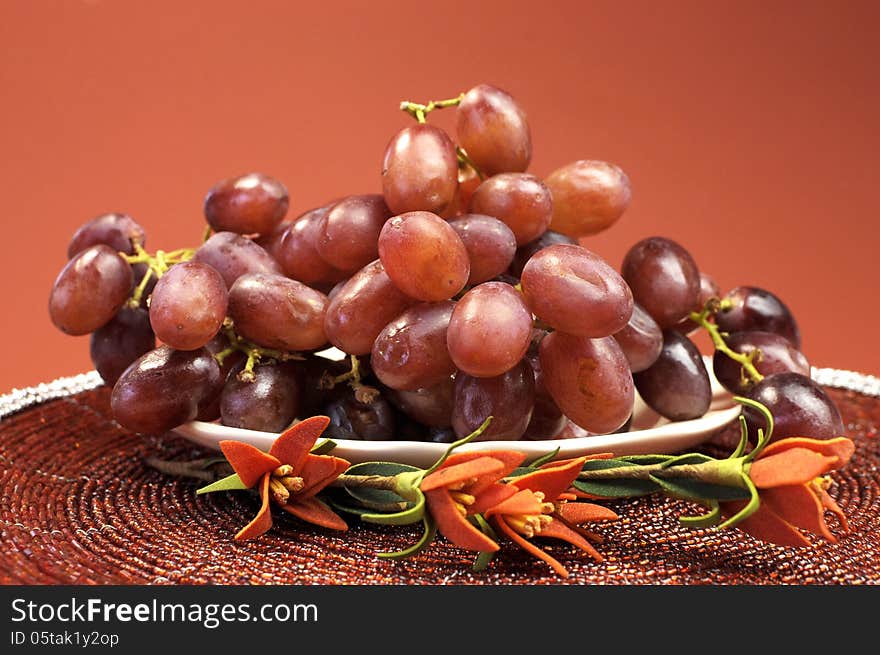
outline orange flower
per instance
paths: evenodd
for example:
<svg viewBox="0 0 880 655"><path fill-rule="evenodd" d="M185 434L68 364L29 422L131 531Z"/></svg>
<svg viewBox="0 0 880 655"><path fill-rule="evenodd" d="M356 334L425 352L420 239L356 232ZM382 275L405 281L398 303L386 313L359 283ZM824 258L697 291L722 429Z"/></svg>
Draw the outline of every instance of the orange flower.
<svg viewBox="0 0 880 655"><path fill-rule="evenodd" d="M600 505L573 501L577 497L568 490L589 456L551 463L533 472L512 480L508 485L516 491L506 499L485 511L485 516L501 531L526 551L550 565L558 574L567 577L568 572L557 560L527 540L533 537L547 537L563 540L585 551L597 561L602 561L602 557L584 537L591 536L577 526L590 521L618 519L616 513Z"/></svg>
<svg viewBox="0 0 880 655"><path fill-rule="evenodd" d="M255 538L266 532L273 525L268 501L270 497L284 510L303 520L324 527L337 530L347 530L346 523L315 495L348 469L350 465L348 461L334 456L314 455L310 451L329 423L329 417L319 416L304 420L284 432L273 444L268 454L249 444L227 440L220 442L221 450L245 486L251 488L258 484L262 505L256 517L234 536L236 540Z"/></svg>
<svg viewBox="0 0 880 655"><path fill-rule="evenodd" d="M481 552L495 552L500 548L496 542L469 522L467 518L515 494L517 490L508 485L497 482L509 474L525 460L525 454L513 451L458 452L450 455L441 466L424 477L419 487L424 494L426 503L439 531L454 544L460 547Z"/></svg>
<svg viewBox="0 0 880 655"><path fill-rule="evenodd" d="M801 437L794 437L778 441L767 446L749 466L748 475L758 492L760 505L756 511L735 525L756 538L784 546L806 546L811 544L797 528L820 535L830 542L837 542L825 522L825 512L830 511L837 515L844 529L848 529L846 519L841 509L827 493L825 474L846 464L854 452L854 444L850 439L842 437L829 440L818 440ZM746 501L721 502L722 511L727 515L734 515L746 506Z"/></svg>

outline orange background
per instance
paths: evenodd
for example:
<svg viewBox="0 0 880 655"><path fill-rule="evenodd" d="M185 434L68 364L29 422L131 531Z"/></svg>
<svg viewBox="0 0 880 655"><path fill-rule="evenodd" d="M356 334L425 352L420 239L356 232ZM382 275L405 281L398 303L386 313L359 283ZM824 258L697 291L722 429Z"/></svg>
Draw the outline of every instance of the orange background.
<svg viewBox="0 0 880 655"><path fill-rule="evenodd" d="M577 158L605 159L621 166L632 179L635 200L614 229L586 243L617 267L631 243L657 233L680 241L725 289L741 284L760 285L777 293L799 317L806 353L814 364L880 373L875 334L880 315L877 300L877 164L880 148L878 2L450 2L166 2L42 0L1 0L0 5L0 176L3 230L0 392L91 369L87 339L64 336L49 323L46 299L74 229L93 216L110 211L130 212L147 230L149 250L196 245L202 233L201 200L209 187L220 178L260 169L287 184L295 213L340 195L380 190L379 169L385 144L409 119L396 109L400 100L450 97L483 80L509 90L528 112L534 143L533 172L542 175Z"/></svg>

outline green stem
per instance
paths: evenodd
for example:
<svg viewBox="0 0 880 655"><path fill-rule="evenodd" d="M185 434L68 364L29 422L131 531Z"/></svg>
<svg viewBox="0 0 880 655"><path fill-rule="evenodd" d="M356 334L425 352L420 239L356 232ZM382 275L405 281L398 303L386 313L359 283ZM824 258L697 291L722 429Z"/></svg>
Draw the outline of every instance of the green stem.
<svg viewBox="0 0 880 655"><path fill-rule="evenodd" d="M719 485L741 487L742 467L737 465L733 460L713 460L697 464L683 464L667 466L663 463L635 466L626 466L582 471L577 478L581 480L598 480L635 479L650 480L653 476L672 479L677 478L696 480Z"/></svg>
<svg viewBox="0 0 880 655"><path fill-rule="evenodd" d="M436 109L440 109L459 105L464 97L464 92L457 97L443 100L430 101L426 104L417 103L409 101L403 101L400 105L401 110L408 113L420 123L427 123L426 116L432 111Z"/></svg>
<svg viewBox="0 0 880 655"><path fill-rule="evenodd" d="M747 354L735 352L725 342L717 325L707 319L712 312L711 303L707 303L707 307L700 312L692 312L688 317L693 321L705 329L708 333L716 349L741 365L744 372L755 383L760 382L764 377L755 367L753 363L756 358L760 356L760 351L756 349Z"/></svg>
<svg viewBox="0 0 880 655"><path fill-rule="evenodd" d="M481 182L486 179L486 175L480 170L467 153L461 146L456 146L456 154L460 163L472 168L477 175Z"/></svg>

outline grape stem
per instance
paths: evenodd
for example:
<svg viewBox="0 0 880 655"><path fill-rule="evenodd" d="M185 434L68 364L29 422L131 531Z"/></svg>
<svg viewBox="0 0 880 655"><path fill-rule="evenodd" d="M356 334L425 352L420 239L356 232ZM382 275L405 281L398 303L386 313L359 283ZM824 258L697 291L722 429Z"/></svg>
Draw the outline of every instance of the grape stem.
<svg viewBox="0 0 880 655"><path fill-rule="evenodd" d="M486 179L486 175L480 170L467 153L461 146L456 145L456 154L460 164L472 168L477 175L481 182Z"/></svg>
<svg viewBox="0 0 880 655"><path fill-rule="evenodd" d="M434 110L459 105L465 96L462 92L460 95L454 98L436 101L432 100L425 104L417 103L409 101L402 101L400 105L401 110L408 113L420 123L427 123L426 115Z"/></svg>
<svg viewBox="0 0 880 655"><path fill-rule="evenodd" d="M333 389L337 383L348 382L351 387L354 391L356 400L361 403L368 404L374 401L379 394L378 390L372 386L366 385L361 382L360 364L358 357L354 355L350 355L351 368L347 372L334 377L325 374L321 381L321 387L325 389Z"/></svg>
<svg viewBox="0 0 880 655"><path fill-rule="evenodd" d="M140 306L142 298L148 284L153 277L159 279L173 265L192 259L195 253L195 249L179 249L168 252L158 249L153 256L141 246L140 242L134 241L133 246L135 250L135 254L120 253L130 265L143 263L147 265L147 270L137 287L133 290L131 298L127 301L130 308L136 308Z"/></svg>
<svg viewBox="0 0 880 655"><path fill-rule="evenodd" d="M259 346L245 339L237 333L231 320L227 318L223 325L223 330L231 346L220 351L213 356L220 366L226 358L235 351L243 352L247 357L244 368L238 374L238 379L243 382L253 382L255 378L254 368L264 360L287 361L305 359L300 353L288 352Z"/></svg>
<svg viewBox="0 0 880 655"><path fill-rule="evenodd" d="M760 361L761 353L758 348L746 354L736 352L727 345L717 325L709 320L709 316L713 315L725 307L724 301L720 301L716 298L711 298L700 312L691 312L689 316L690 320L704 328L708 333L716 349L742 366L743 380L747 376L753 382L757 383L765 378L754 366L755 360Z"/></svg>

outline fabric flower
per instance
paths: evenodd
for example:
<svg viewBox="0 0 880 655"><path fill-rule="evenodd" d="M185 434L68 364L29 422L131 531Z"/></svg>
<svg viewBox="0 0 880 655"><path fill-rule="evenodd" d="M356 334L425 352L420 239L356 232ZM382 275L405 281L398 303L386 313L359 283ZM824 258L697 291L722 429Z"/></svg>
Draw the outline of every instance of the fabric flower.
<svg viewBox="0 0 880 655"><path fill-rule="evenodd" d="M258 537L271 528L272 522L269 501L271 497L283 510L305 521L334 530L347 530L347 524L315 495L349 468L350 462L334 456L314 455L310 451L329 423L329 417L317 416L305 420L291 427L278 437L268 454L249 444L228 440L220 441L221 450L244 485L250 489L258 484L262 505L255 518L235 535L235 540L243 540Z"/></svg>
<svg viewBox="0 0 880 655"><path fill-rule="evenodd" d="M568 572L557 560L526 539L534 537L545 537L563 540L590 554L597 561L602 561L602 557L584 537L593 536L578 527L585 522L613 520L618 518L616 513L605 507L590 503L572 502L577 497L568 490L589 456L549 464L533 472L514 479L506 485L514 488L515 493L496 505L486 510L484 514L491 523L523 549L550 565L558 574L567 577Z"/></svg>
<svg viewBox="0 0 880 655"><path fill-rule="evenodd" d="M797 528L822 536L831 543L838 541L825 524L825 512L830 511L837 515L845 531L847 527L846 518L838 505L826 492L827 480L822 476L847 464L854 451L854 443L849 439L844 437L828 440L819 440L801 437L782 439L767 446L750 465L748 474L759 493L760 506L755 512L737 524L738 528L761 540L785 546L807 546L811 543ZM725 515L734 515L746 505L745 501L720 503Z"/></svg>

